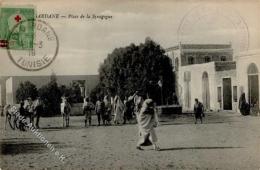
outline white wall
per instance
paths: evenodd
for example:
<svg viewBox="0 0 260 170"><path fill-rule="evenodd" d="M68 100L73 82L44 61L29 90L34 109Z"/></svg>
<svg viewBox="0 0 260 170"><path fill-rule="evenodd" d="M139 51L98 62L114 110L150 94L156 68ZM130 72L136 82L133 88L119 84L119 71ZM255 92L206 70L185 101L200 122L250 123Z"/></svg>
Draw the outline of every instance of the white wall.
<svg viewBox="0 0 260 170"><path fill-rule="evenodd" d="M214 110L216 109L215 85L215 67L214 62L210 62L210 63L201 64L197 64L186 66L180 67L179 76L179 81L181 88L182 86L181 100L183 101L182 106L183 106L183 110L193 110L194 103L194 99L197 98L200 100L198 101L202 101L202 76L204 72L207 72L208 74L209 81L210 101L210 108ZM191 91L191 103L190 108L185 108L184 99L184 72L186 71L190 71L191 73L190 89Z"/></svg>
<svg viewBox="0 0 260 170"><path fill-rule="evenodd" d="M213 62L209 62L211 63L198 64L186 66L181 67L179 73L179 81L181 88L182 86L181 95L181 99L184 112L186 110L192 110L193 108L194 103L194 99L197 98L202 102L202 76L204 72L208 73L209 82L210 100L210 109L215 111L223 109L223 102L222 104L222 108L220 108L220 103L219 105L218 98L217 87L221 87L222 91L222 103L223 101L223 78L231 78L232 102L232 111L236 111L237 106L237 102L233 102L233 86L237 86L236 74L236 70L220 71L216 72L215 69L215 63ZM190 87L191 93L190 91L191 99L191 104L189 108L185 107L185 99L184 86L185 88L184 81L184 72L187 72L185 71L190 71L191 75Z"/></svg>
<svg viewBox="0 0 260 170"><path fill-rule="evenodd" d="M7 79L6 82L6 104L14 104L13 88L13 78L11 77Z"/></svg>
<svg viewBox="0 0 260 170"><path fill-rule="evenodd" d="M254 51L250 51L238 54L236 57L237 61L237 72L238 88L238 96L242 95L241 94L241 92L239 89L242 88L246 95L246 99L248 102L248 78L247 71L250 64L252 63L256 64L256 65L258 69L258 77L260 80L260 72L259 74L260 68L260 50L256 50ZM260 88L260 81L259 83L259 90ZM259 92L260 94L260 89ZM260 96L259 97L260 99Z"/></svg>

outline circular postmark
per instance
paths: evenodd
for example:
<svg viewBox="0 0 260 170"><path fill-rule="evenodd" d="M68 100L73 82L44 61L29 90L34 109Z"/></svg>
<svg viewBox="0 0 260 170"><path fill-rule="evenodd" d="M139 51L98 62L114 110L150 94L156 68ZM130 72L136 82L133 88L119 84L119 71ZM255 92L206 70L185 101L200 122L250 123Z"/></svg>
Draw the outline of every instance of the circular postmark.
<svg viewBox="0 0 260 170"><path fill-rule="evenodd" d="M37 71L47 67L54 61L58 53L59 47L59 41L57 35L52 27L44 21L31 19L32 20L27 20L21 21L13 27L8 37L8 42L7 51L9 57L15 65L22 69L29 71ZM28 31L26 28L31 28L31 31Z"/></svg>
<svg viewBox="0 0 260 170"><path fill-rule="evenodd" d="M247 24L237 11L229 7L217 4L204 4L195 7L187 13L182 19L177 31L178 41L182 43L203 43L201 44L208 43L215 44L226 43L232 43L232 47L236 52L240 51L244 51L248 50L249 46L249 33Z"/></svg>

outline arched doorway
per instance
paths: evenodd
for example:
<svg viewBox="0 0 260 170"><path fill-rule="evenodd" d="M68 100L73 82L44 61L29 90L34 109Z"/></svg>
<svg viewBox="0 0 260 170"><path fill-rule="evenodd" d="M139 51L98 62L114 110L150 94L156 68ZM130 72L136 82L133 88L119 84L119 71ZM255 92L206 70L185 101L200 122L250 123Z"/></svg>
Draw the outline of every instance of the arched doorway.
<svg viewBox="0 0 260 170"><path fill-rule="evenodd" d="M202 79L202 101L205 109L208 110L210 109L210 97L209 82L208 74L207 72L203 72Z"/></svg>
<svg viewBox="0 0 260 170"><path fill-rule="evenodd" d="M247 74L248 72L248 101L251 107L251 112L253 113L257 113L259 110L259 83L258 70L257 66L253 63L251 63L248 67Z"/></svg>

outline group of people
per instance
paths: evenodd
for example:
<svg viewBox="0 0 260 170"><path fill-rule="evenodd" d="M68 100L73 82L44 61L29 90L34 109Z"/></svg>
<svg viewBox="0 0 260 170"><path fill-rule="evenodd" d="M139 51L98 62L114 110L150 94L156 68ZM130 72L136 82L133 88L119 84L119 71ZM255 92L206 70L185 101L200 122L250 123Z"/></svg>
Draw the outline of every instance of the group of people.
<svg viewBox="0 0 260 170"><path fill-rule="evenodd" d="M19 110L20 115L27 119L28 118L29 118L29 122L33 124L31 125L39 129L39 124L40 118L43 113L43 103L39 96L34 100L33 101L31 97L26 98L28 99L22 100L21 99ZM25 131L25 123L24 123L21 121L17 122L13 122L18 125L18 127L21 131ZM4 109L5 115L10 115L13 113L10 113L11 105L9 104L7 105L6 105ZM34 120L36 117L36 122L34 122Z"/></svg>
<svg viewBox="0 0 260 170"><path fill-rule="evenodd" d="M158 138L157 137L154 128L158 126L159 122L158 117L155 110L155 105L154 101L147 96L142 95L138 90L134 94L125 98L123 102L118 94L113 97L107 95L103 98L99 97L94 105L92 101L91 101L89 97L84 98L84 102L82 107L83 113L85 117L85 127L90 126L92 122L92 111L95 111L98 119L98 125L101 125L102 122L104 126L105 125L111 125L111 121L116 125L120 124L124 124L128 121L129 122L134 119L137 121L139 131L138 132L139 139L136 148L139 150L143 150L141 146L153 145L155 150L160 150L160 149L157 143ZM61 114L63 115L63 119L67 128L69 125L69 117L71 109L70 105L65 97L63 96L61 106Z"/></svg>
<svg viewBox="0 0 260 170"><path fill-rule="evenodd" d="M155 106L156 104L153 99L149 98L149 95L143 95L141 92L137 91L132 95L126 98L122 101L119 95L115 95L114 97L107 95L103 98L99 97L94 105L89 97L84 98L82 109L85 117L85 127L90 126L92 122L92 112L95 111L98 119L98 125L101 125L102 122L104 126L105 125L112 125L111 121L115 125L124 124L128 121L130 124L134 119L138 126L138 142L136 148L139 150L143 150L142 146L154 145L153 146L155 150L160 150L160 149L157 143L158 139L156 134L155 129L159 124L157 113L155 110ZM37 128L39 128L39 123L40 117L43 112L43 102L39 97L34 100L30 97L25 100L21 101L19 110L21 115L30 119L30 123ZM60 105L61 113L63 116L63 126L69 127L69 121L71 109L71 106L66 97L62 97L62 101ZM195 99L194 111L195 119L196 119L195 124L196 123L199 118L202 124L203 111L204 109L202 103ZM25 130L25 125L21 122L19 126L20 130ZM34 118L36 118L36 122L34 125Z"/></svg>
<svg viewBox="0 0 260 170"><path fill-rule="evenodd" d="M124 101L122 101L119 95L114 95L116 96L112 97L108 95L104 96L104 98L98 97L96 102L94 105L92 101L91 101L89 97L84 98L84 102L82 107L83 113L85 117L85 126L90 126L92 123L92 111L95 111L96 114L98 119L98 124L100 127L101 123L104 125L111 125L112 123L115 125L126 124L127 122L130 123L133 121L136 116L136 112L140 106L138 103L140 103L139 98L138 92L137 91L134 95L127 97L125 97Z"/></svg>

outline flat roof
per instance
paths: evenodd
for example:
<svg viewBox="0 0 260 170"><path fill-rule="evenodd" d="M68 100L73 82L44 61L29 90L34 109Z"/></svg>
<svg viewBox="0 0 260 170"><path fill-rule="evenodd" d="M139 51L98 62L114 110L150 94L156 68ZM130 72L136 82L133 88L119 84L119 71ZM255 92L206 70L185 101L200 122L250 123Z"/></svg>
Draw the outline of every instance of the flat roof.
<svg viewBox="0 0 260 170"><path fill-rule="evenodd" d="M164 49L166 50L166 52L179 49L181 47L183 49L226 49L230 48L228 49L232 48L232 44L182 44L175 46Z"/></svg>

